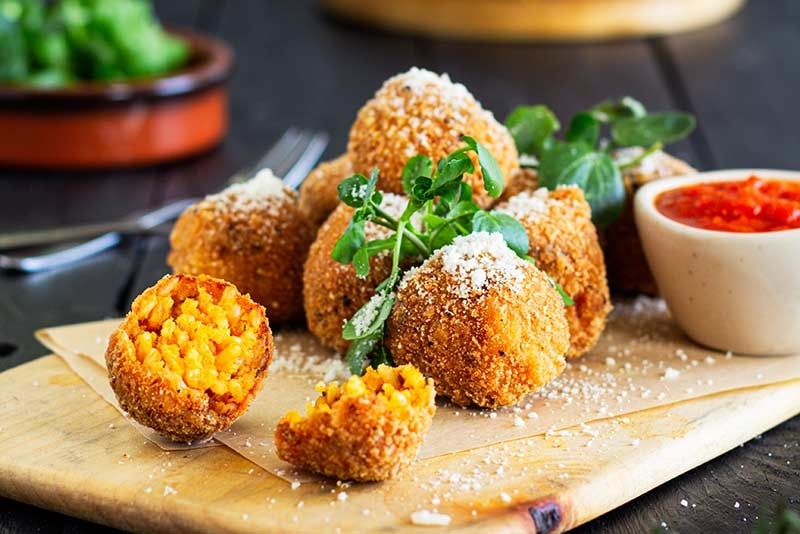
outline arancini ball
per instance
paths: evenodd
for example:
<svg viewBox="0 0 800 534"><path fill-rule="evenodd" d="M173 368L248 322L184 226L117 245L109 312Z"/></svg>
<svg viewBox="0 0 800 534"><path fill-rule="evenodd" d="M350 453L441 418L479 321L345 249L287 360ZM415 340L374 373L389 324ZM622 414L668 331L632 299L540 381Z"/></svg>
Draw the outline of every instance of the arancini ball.
<svg viewBox="0 0 800 534"><path fill-rule="evenodd" d="M529 239L529 254L540 269L551 276L573 300L574 304L565 308L570 332L570 346L566 358L575 358L588 352L596 343L605 328L606 318L611 310L610 297L603 254L599 244L596 230L591 220L591 210L581 189L576 186L562 186L553 191L540 188L531 193L523 192L498 205L496 209L517 218L525 228Z"/></svg>
<svg viewBox="0 0 800 534"><path fill-rule="evenodd" d="M446 74L442 75L414 67L385 81L383 85L359 111L350 131L348 148L355 171L368 177L375 166L380 170L378 186L382 190L402 194L402 171L408 159L417 154L425 154L435 162L464 145L461 136L471 136L488 149L497 161L504 178L508 179L513 171L519 167L517 150L513 139L507 129L495 119L492 113L482 108L480 104L462 84L453 83ZM465 181L472 186L476 201L484 208L493 201L484 190L482 174L475 154L470 153L477 172L465 175Z"/></svg>
<svg viewBox="0 0 800 534"><path fill-rule="evenodd" d="M345 153L334 159L329 161L322 162L308 174L299 189L299 201L300 209L316 228L321 225L339 204L338 185L344 179L354 174L352 162L349 155Z"/></svg>
<svg viewBox="0 0 800 534"><path fill-rule="evenodd" d="M387 321L385 342L396 364L413 364L426 376L433 378L438 393L463 406L495 407L512 405L558 376L566 366L564 356L569 346L569 333L562 298L544 274L532 263L519 258L506 244L501 234L478 232L454 239L453 243L438 250L419 267L408 270L399 284L393 309Z"/></svg>
<svg viewBox="0 0 800 534"><path fill-rule="evenodd" d="M370 258L370 272L365 279L358 278L352 264L343 264L333 259L332 252L336 242L345 231L353 215L354 209L341 203L320 228L316 238L310 248L303 272L303 301L308 329L324 345L342 353L346 352L350 343L342 338L343 325L375 294L376 287L389 276L392 268L391 255L386 251ZM405 197L388 193L383 196L382 208L394 216L400 216L405 205ZM365 228L367 239L387 238L391 231L370 221Z"/></svg>
<svg viewBox="0 0 800 534"><path fill-rule="evenodd" d="M204 274L226 280L264 306L273 325L301 321L303 317L302 298L302 272L307 253L314 236L314 227L301 213L297 200L297 193L287 187L268 170L262 170L257 176L246 182L232 185L218 193L207 197L186 210L177 220L170 237L171 248L166 259L175 273Z"/></svg>
<svg viewBox="0 0 800 534"><path fill-rule="evenodd" d="M188 443L205 440L218 431L226 429L243 413L261 388L273 355L273 338L263 307L240 293L230 282L206 276L167 275L139 295L133 302L130 311L110 337L105 356L111 386L122 408L135 420L173 441Z"/></svg>

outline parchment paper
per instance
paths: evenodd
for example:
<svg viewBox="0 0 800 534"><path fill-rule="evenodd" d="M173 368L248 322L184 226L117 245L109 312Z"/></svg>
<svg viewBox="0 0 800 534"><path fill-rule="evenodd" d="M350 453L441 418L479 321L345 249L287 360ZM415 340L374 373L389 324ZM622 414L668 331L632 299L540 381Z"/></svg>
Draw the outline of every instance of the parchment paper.
<svg viewBox="0 0 800 534"><path fill-rule="evenodd" d="M496 410L465 409L439 402L433 423L420 453L420 459L462 451L490 444L548 433L558 433L589 422L726 391L792 380L800 377L800 354L780 357L746 357L706 349L691 342L677 329L661 300L640 297L633 300L617 302L606 329L597 347L584 357L570 362L566 371L558 379L513 407ZM320 346L307 331L298 330L275 333L275 356L263 389L246 413L228 431L215 434L215 440L233 449L263 468L288 480L307 480L313 477L298 472L275 456L273 435L278 419L289 409L303 410L305 403L315 397L314 384L321 380L344 379L344 367L338 355ZM118 319L44 329L37 333L37 338L57 354L103 398L119 409L107 379L104 356L108 337L120 322ZM182 448L157 436L154 432L137 425L145 435L166 449ZM192 446L207 446L213 442Z"/></svg>

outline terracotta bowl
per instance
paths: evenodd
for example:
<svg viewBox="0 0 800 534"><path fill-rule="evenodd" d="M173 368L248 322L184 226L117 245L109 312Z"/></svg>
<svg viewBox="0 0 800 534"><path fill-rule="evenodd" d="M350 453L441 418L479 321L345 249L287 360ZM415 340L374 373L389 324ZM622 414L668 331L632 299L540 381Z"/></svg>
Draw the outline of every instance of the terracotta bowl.
<svg viewBox="0 0 800 534"><path fill-rule="evenodd" d="M233 56L231 49L219 40L190 31L171 31L188 42L192 51L188 66L178 72L154 79L106 83L82 83L55 89L38 89L0 84L0 165L19 167L80 169L146 165L177 159L204 151L218 144L228 129L228 99L226 83L232 70Z"/></svg>

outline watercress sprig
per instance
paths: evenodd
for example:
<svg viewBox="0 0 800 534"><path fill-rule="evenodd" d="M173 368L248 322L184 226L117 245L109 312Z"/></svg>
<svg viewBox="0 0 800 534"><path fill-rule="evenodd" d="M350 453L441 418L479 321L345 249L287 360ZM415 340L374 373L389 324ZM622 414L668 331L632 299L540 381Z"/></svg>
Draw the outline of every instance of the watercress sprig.
<svg viewBox="0 0 800 534"><path fill-rule="evenodd" d="M629 96L616 101L604 101L576 114L570 121L561 141L554 136L561 126L555 114L544 105L520 106L511 112L505 122L526 165L537 169L541 185L551 190L560 185L571 184L581 187L592 210L592 221L600 228L605 228L620 216L624 207L626 192L621 173L627 168L637 164L648 155L667 144L685 138L696 126L693 115L681 112L649 113L641 103ZM612 157L611 151L617 148L633 146L644 147L644 154L622 165Z"/></svg>
<svg viewBox="0 0 800 534"><path fill-rule="evenodd" d="M521 223L507 214L483 210L474 202L472 188L463 180L464 174L476 172L470 153L476 154L483 178L484 189L495 199L503 192L504 180L496 160L487 149L472 137L462 136L465 145L434 164L428 156L420 154L408 159L402 173L403 188L409 199L399 218L382 209L383 193L376 188L379 172L376 168L369 177L359 174L348 177L338 185L339 199L355 209L346 229L336 243L332 255L336 261L353 264L357 277L366 277L370 272L369 258L387 250L392 256L391 274L376 287L376 294L344 324L342 335L350 344L346 358L352 373L361 374L367 361L373 364L392 363L391 355L383 342L386 321L395 301L395 290L400 278L404 261L410 258L424 260L436 250L451 243L455 237L478 231L498 232L502 234L510 248L526 259L529 246L527 234ZM365 229L367 221L391 230L387 238L367 239Z"/></svg>

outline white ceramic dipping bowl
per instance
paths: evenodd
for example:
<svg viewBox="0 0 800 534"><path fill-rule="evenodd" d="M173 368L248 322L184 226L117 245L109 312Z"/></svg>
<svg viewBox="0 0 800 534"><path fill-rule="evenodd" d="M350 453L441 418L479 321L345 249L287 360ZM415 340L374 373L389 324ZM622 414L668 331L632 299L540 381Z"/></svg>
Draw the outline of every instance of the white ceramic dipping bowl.
<svg viewBox="0 0 800 534"><path fill-rule="evenodd" d="M643 249L659 289L674 319L687 335L702 345L739 354L774 355L800 353L800 229L755 233L727 232L695 228L668 218L655 208L655 199L661 192L692 184L719 181L744 180L753 175L765 179L800 181L800 172L763 169L737 169L701 173L694 175L661 179L648 183L638 190L634 200L634 214Z"/></svg>

